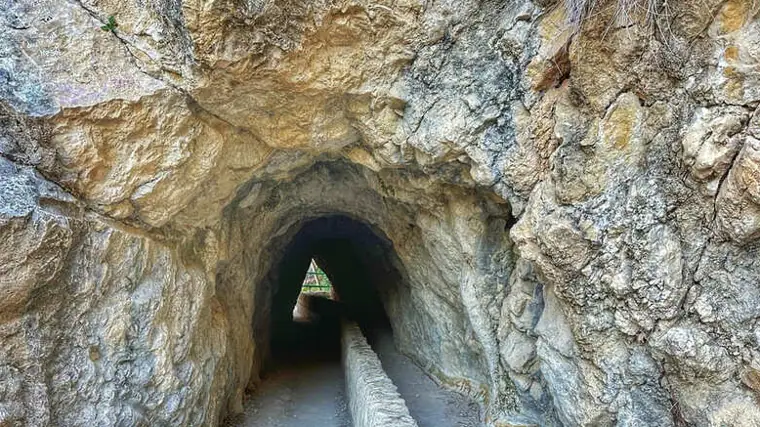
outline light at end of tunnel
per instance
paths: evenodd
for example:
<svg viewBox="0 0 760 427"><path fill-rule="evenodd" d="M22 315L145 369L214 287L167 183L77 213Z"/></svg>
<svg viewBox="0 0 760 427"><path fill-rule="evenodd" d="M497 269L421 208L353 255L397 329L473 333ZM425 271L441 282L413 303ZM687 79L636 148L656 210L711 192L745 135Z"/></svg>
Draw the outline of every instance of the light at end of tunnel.
<svg viewBox="0 0 760 427"><path fill-rule="evenodd" d="M319 266L316 262L312 259L306 272L296 304L293 309L293 319L297 321L310 321L312 314L308 304L309 296L319 296L331 299L335 299L334 289L327 275Z"/></svg>

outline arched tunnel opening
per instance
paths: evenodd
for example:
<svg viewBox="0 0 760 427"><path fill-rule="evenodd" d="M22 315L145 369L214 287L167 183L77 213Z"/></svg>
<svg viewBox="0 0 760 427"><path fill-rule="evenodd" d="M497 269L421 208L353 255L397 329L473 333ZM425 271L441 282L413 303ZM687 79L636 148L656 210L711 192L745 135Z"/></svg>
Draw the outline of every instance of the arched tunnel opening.
<svg viewBox="0 0 760 427"><path fill-rule="evenodd" d="M313 426L352 426L349 410L344 368L341 364L341 323L346 322L357 324L408 405L411 415L423 426L441 426L478 425L479 409L475 403L440 386L410 359L396 349L388 313L393 312L389 304L411 298L403 264L395 252L393 244L380 230L358 219L342 214L330 214L310 219L292 227L298 230L280 236L281 242L274 245L281 248L273 258L270 269L259 286L268 303L258 302L269 309L253 320L258 337L267 337L257 345L264 347L258 381L250 388L248 400L252 402L244 417L230 420L229 425L248 426L300 426L307 422ZM304 279L312 262L316 263L328 277L332 287L331 293L302 294ZM293 314L297 305L308 313ZM465 418L473 423L462 423Z"/></svg>
<svg viewBox="0 0 760 427"><path fill-rule="evenodd" d="M245 416L229 420L229 425L260 426L298 426L307 421L312 426L351 426L345 392L346 388L341 362L341 321L357 322L364 329L380 328L390 331L383 303L384 298L403 287L400 261L395 259L391 242L379 232L363 222L345 215L336 214L317 217L291 226L290 231L273 244L271 268L258 285L261 297L259 314L254 320L261 367L249 397L252 403ZM305 276L312 262L316 263L328 277L332 287L331 296L320 293L301 295ZM299 302L307 312L298 317L293 314Z"/></svg>
<svg viewBox="0 0 760 427"><path fill-rule="evenodd" d="M298 423L270 424L267 419L302 421L308 413L310 425L346 425L346 401L355 402L347 361L343 356L351 353L341 346L341 332L365 341L360 345L376 362L406 403L409 413L422 427L482 426L481 407L488 397L491 378L499 378L502 371L486 350L496 350L491 313L501 305L497 295L510 271L512 249L504 230L506 205L482 194L453 186L441 187L436 194L417 199L408 189L428 182L423 173L411 170L380 173L340 161L315 163L288 182L254 181L245 186L227 212L230 262L217 272L220 299L239 322L231 331L234 355L240 373L228 414L237 418L242 410L249 422L230 424L243 426L302 425ZM309 315L294 319L293 311L299 300L304 278L312 260L322 268L331 282L334 300L308 295ZM477 298L485 294L494 296L490 307L479 306ZM341 328L342 318L352 322L347 328Z"/></svg>

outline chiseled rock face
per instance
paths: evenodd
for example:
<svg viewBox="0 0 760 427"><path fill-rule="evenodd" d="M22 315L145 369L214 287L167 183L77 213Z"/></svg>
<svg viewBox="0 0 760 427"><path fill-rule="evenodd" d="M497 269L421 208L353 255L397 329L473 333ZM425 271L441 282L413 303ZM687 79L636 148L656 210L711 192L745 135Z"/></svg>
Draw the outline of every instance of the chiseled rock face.
<svg viewBox="0 0 760 427"><path fill-rule="evenodd" d="M271 308L267 277L295 233L307 220L337 213L364 221L392 244L404 286L381 292L400 347L445 383L482 400L489 425L752 426L760 424L760 24L756 2L741 0L667 3L650 18L603 7L576 28L569 26L564 7L546 1L250 1L232 0L153 2L27 0L7 3L0 11L0 426L216 425L228 414L240 410L245 387L255 387L267 349L266 320ZM112 32L101 29L111 15L118 24Z"/></svg>
<svg viewBox="0 0 760 427"><path fill-rule="evenodd" d="M227 321L214 297L208 274L172 248L138 232L114 228L108 221L88 213L75 199L31 169L0 158L2 217L0 221L2 280L0 343L0 419L4 425L110 425L203 424L222 402L207 396L222 393L229 387Z"/></svg>

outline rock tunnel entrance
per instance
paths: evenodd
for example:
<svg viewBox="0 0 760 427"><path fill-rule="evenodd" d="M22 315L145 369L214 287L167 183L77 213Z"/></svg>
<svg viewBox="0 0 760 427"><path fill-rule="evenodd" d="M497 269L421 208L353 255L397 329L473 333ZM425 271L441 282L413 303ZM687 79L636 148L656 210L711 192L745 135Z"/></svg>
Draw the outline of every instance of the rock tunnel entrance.
<svg viewBox="0 0 760 427"><path fill-rule="evenodd" d="M350 422L345 394L345 385L341 362L340 330L342 319L350 319L367 328L387 324L381 293L395 292L401 280L397 260L393 260L391 243L368 225L344 215L328 215L305 221L292 236L282 237L289 241L273 260L271 269L259 285L268 301L268 315L255 319L258 336L267 336L266 342L258 342L268 349L264 351L260 383L254 386L245 415L230 421L230 425L255 426L298 426L306 420L313 426L349 426ZM317 263L327 276L332 286L332 297L318 294L301 295L304 279L312 262ZM299 297L306 311L302 316L293 316Z"/></svg>
<svg viewBox="0 0 760 427"><path fill-rule="evenodd" d="M340 323L342 319L354 321L366 329L381 327L388 324L379 290L393 292L402 278L390 259L392 252L391 245L368 226L347 216L334 215L311 220L305 223L288 244L279 261L273 268L270 280L273 285L269 331L269 352L264 364L264 376L269 371L282 369L283 364L325 363L329 365L340 362ZM332 284L332 297L317 294L301 295L303 282L312 259L322 268ZM295 318L293 313L300 296L307 311L306 316Z"/></svg>
<svg viewBox="0 0 760 427"><path fill-rule="evenodd" d="M227 421L228 425L249 426L297 426L307 422L315 426L351 426L345 391L344 373L341 366L341 321L350 321L358 324L393 379L421 426L479 426L478 406L462 396L441 388L408 358L397 351L393 343L393 334L385 304L394 298L404 298L405 286L403 265L396 257L392 243L381 233L361 221L345 215L328 215L306 221L291 238L261 285L269 287L270 302L268 319L262 319L268 334L268 348L262 365L260 382L251 388L245 413ZM332 289L330 294L302 294L304 279L312 262L317 263L329 279ZM293 308L300 304L306 311L303 316L296 316Z"/></svg>

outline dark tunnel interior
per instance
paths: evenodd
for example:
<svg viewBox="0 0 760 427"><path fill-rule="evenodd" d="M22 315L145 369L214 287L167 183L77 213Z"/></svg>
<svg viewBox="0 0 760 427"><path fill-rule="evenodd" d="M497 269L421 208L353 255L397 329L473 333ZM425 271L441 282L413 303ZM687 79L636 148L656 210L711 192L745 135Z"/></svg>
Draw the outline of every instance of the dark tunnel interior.
<svg viewBox="0 0 760 427"><path fill-rule="evenodd" d="M256 422L238 425L268 427L298 427L305 425L320 427L350 427L352 423L349 407L347 375L341 357L341 324L344 319L358 323L370 347L409 408L410 413L422 427L476 425L479 415L477 404L449 394L410 358L396 348L391 321L404 328L400 319L388 315L415 316L414 307L408 276L393 244L381 231L359 220L343 215L332 215L315 218L295 226L281 225L282 233L273 238L262 264L270 266L256 288L259 307L254 318L256 375L248 382L253 411L245 413ZM299 299L312 259L319 265L331 282L331 293L306 293Z"/></svg>
<svg viewBox="0 0 760 427"><path fill-rule="evenodd" d="M270 350L269 365L274 361L281 363L305 356L313 360L324 358L333 359L340 356L340 323L342 318L355 321L365 330L379 327L388 328L389 324L383 304L392 292L397 292L402 282L402 276L399 270L400 262L396 259L391 242L364 223L346 216L338 215L318 218L305 223L290 241L268 278L272 287L272 301L269 326ZM319 296L308 296L308 307L313 314L307 322L293 318L293 310L298 300L304 278L311 259L315 260L332 282L335 300Z"/></svg>

